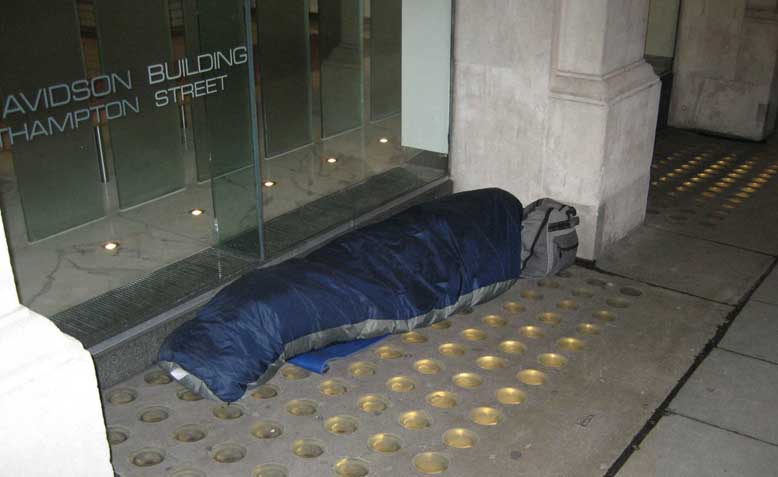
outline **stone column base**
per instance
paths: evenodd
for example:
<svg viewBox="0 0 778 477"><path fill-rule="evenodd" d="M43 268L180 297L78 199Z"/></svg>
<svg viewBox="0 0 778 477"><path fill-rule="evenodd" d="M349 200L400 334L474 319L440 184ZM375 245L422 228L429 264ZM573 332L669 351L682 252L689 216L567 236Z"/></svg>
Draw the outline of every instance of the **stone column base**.
<svg viewBox="0 0 778 477"><path fill-rule="evenodd" d="M581 217L579 258L595 260L606 247L624 236L643 221L647 198L661 84L650 66L643 59L604 76L586 75L556 70L552 79L550 113L546 135L547 157L544 165L543 184L544 194L572 204L577 208Z"/></svg>
<svg viewBox="0 0 778 477"><path fill-rule="evenodd" d="M60 332L52 322L21 305L0 318L0 432L3 436L3 444L0 448L3 475L16 476L44 476L113 477L113 473L96 376L91 356L76 340Z"/></svg>

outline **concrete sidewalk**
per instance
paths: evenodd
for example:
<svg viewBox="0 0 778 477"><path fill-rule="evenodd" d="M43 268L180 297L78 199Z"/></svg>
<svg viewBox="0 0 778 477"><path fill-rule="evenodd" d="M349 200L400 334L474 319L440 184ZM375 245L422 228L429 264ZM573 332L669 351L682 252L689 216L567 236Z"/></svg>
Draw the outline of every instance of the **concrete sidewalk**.
<svg viewBox="0 0 778 477"><path fill-rule="evenodd" d="M288 365L266 385L228 407L198 398L153 369L105 391L104 400L115 469L121 476L237 476L268 477L332 475L350 477L441 474L453 476L742 475L772 475L778 463L778 316L778 272L772 272L778 252L778 177L778 164L770 146L730 142L672 130L659 135L647 224L612 249L593 268L576 267L545 280L522 280L502 297L432 327L386 339L375 347L334 363L329 373L319 377Z"/></svg>
<svg viewBox="0 0 778 477"><path fill-rule="evenodd" d="M778 161L774 145L734 142L670 130L659 136L647 225L618 246L598 265L603 269L711 300L736 305L730 319L713 337L693 368L678 384L659 411L623 455L611 471L621 476L778 476L778 270L773 270L778 246L778 189L775 183Z"/></svg>

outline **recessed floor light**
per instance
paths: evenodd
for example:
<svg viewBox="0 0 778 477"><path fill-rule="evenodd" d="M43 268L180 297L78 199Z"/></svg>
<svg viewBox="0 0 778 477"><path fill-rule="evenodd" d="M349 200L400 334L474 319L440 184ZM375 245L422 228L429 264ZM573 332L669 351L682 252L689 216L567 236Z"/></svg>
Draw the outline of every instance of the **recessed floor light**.
<svg viewBox="0 0 778 477"><path fill-rule="evenodd" d="M385 138L380 138L379 141L380 143L385 144L389 142L389 139L384 137Z"/></svg>
<svg viewBox="0 0 778 477"><path fill-rule="evenodd" d="M276 182L271 180L267 180L263 182L264 187L268 187L268 188L272 187L276 185Z"/></svg>
<svg viewBox="0 0 778 477"><path fill-rule="evenodd" d="M115 241L109 241L103 244L103 248L108 251L113 251L119 248L119 243Z"/></svg>
<svg viewBox="0 0 778 477"><path fill-rule="evenodd" d="M197 208L190 210L190 212L189 213L193 216L200 216L204 214L204 210L202 209Z"/></svg>
<svg viewBox="0 0 778 477"><path fill-rule="evenodd" d="M326 159L326 162L330 164L334 164L338 162L338 159L334 157L330 157Z"/></svg>

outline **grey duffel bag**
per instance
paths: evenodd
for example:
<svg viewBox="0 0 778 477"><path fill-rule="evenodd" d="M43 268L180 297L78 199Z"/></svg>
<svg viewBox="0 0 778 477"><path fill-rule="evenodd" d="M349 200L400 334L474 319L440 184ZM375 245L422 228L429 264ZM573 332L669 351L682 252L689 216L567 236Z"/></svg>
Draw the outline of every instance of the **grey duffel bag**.
<svg viewBox="0 0 778 477"><path fill-rule="evenodd" d="M576 230L579 220L575 208L560 203L550 198L543 198L532 203L523 210L522 236L521 273L522 278L540 278L557 273L573 264L576 257L578 245L578 238Z"/></svg>

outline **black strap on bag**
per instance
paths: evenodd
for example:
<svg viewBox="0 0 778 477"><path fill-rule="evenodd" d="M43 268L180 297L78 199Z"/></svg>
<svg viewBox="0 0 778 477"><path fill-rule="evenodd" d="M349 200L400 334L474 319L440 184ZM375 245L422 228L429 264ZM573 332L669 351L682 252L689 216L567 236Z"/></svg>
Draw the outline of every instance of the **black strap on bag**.
<svg viewBox="0 0 778 477"><path fill-rule="evenodd" d="M548 209L542 222L536 233L531 246L529 250L529 254L523 260L521 265L522 271L526 266L527 262L533 257L535 253L535 249L540 238L543 233L545 233L545 229L553 209Z"/></svg>

